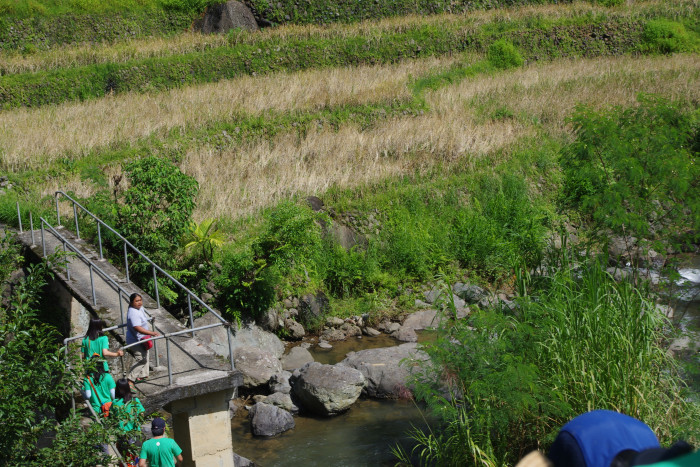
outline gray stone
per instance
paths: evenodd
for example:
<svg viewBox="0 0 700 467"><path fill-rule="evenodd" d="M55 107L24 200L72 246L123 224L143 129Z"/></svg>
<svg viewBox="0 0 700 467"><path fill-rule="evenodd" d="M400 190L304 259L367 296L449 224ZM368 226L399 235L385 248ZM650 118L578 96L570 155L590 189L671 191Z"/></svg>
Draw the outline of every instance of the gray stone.
<svg viewBox="0 0 700 467"><path fill-rule="evenodd" d="M248 459L239 455L235 453L234 454L234 467L256 467L256 464Z"/></svg>
<svg viewBox="0 0 700 467"><path fill-rule="evenodd" d="M346 333L339 329L331 328L332 329L327 329L322 332L320 336L323 339L327 341L338 341L346 339Z"/></svg>
<svg viewBox="0 0 700 467"><path fill-rule="evenodd" d="M340 328L340 330L344 332L346 337L360 336L362 333L361 329L358 326L348 322L345 322Z"/></svg>
<svg viewBox="0 0 700 467"><path fill-rule="evenodd" d="M277 358L281 357L285 349L285 345L276 335L264 330L256 325L249 323L236 329L234 338L232 340L231 345L234 350L239 347L258 347L274 354Z"/></svg>
<svg viewBox="0 0 700 467"><path fill-rule="evenodd" d="M322 316L326 314L329 308L329 301L323 292L320 292L315 295L311 294L304 295L299 304L299 317L302 324L307 324L317 322Z"/></svg>
<svg viewBox="0 0 700 467"><path fill-rule="evenodd" d="M477 303L488 295L486 291L482 288L476 285L471 284L455 283L452 288L452 291L463 300L468 303L472 304Z"/></svg>
<svg viewBox="0 0 700 467"><path fill-rule="evenodd" d="M306 364L314 361L314 359L310 352L306 349L301 347L293 347L289 352L289 353L283 356L281 361L283 369L288 371L300 368Z"/></svg>
<svg viewBox="0 0 700 467"><path fill-rule="evenodd" d="M264 402L267 398L269 396L258 394L253 396L253 401L254 399L255 403Z"/></svg>
<svg viewBox="0 0 700 467"><path fill-rule="evenodd" d="M254 435L259 436L274 436L289 430L295 427L295 423L292 415L288 412L274 405L263 403L256 403L249 412L249 416L251 421L251 428Z"/></svg>
<svg viewBox="0 0 700 467"><path fill-rule="evenodd" d="M234 352L234 360L236 369L243 373L243 386L250 388L256 387L267 383L273 375L282 371L282 367L278 358L273 354L262 349L254 347L239 347Z"/></svg>
<svg viewBox="0 0 700 467"><path fill-rule="evenodd" d="M418 338L414 328L406 328L402 327L397 331L391 334L391 336L402 342L417 342Z"/></svg>
<svg viewBox="0 0 700 467"><path fill-rule="evenodd" d="M304 337L306 333L302 325L296 321L290 318L284 320L284 324L289 334L289 337L294 340L298 340Z"/></svg>
<svg viewBox="0 0 700 467"><path fill-rule="evenodd" d="M317 362L312 362L301 368L295 378L293 374L291 381L294 395L298 398L304 408L315 414L327 416L334 415L346 411L358 398L365 384L365 379L360 371L347 366L331 365L324 365Z"/></svg>
<svg viewBox="0 0 700 467"><path fill-rule="evenodd" d="M258 30L259 28L251 11L246 5L237 1L231 0L223 4L213 5L207 8L204 18L195 23L195 28L206 34L217 33L224 33L232 29L238 28L250 30Z"/></svg>
<svg viewBox="0 0 700 467"><path fill-rule="evenodd" d="M364 327L362 330L363 334L369 337L374 337L378 336L382 333L381 332L373 328L369 327Z"/></svg>
<svg viewBox="0 0 700 467"><path fill-rule="evenodd" d="M385 328L385 332L390 334L397 331L401 328L401 323L391 322Z"/></svg>
<svg viewBox="0 0 700 467"><path fill-rule="evenodd" d="M289 393L284 393L278 392L272 394L265 399L264 403L276 406L293 414L297 414L299 412L299 408L294 404Z"/></svg>
<svg viewBox="0 0 700 467"><path fill-rule="evenodd" d="M271 393L278 393L278 392L287 394L291 392L291 387L289 383L289 380L292 374L288 371L282 371L282 372L274 374L270 379L268 383L269 388Z"/></svg>
<svg viewBox="0 0 700 467"><path fill-rule="evenodd" d="M333 348L333 346L327 342L325 341L321 341L318 343L318 347L322 349L328 350Z"/></svg>
<svg viewBox="0 0 700 467"><path fill-rule="evenodd" d="M306 200L309 207L311 207L313 211L318 212L323 210L324 202L319 198L315 196L309 196Z"/></svg>
<svg viewBox="0 0 700 467"><path fill-rule="evenodd" d="M344 320L340 318L333 316L335 317L328 317L326 321L326 325L329 327L339 327L343 325L344 324Z"/></svg>
<svg viewBox="0 0 700 467"><path fill-rule="evenodd" d="M259 322L260 326L264 329L269 331L273 331L277 330L279 326L279 319L277 310L274 308L270 308L260 317Z"/></svg>
<svg viewBox="0 0 700 467"><path fill-rule="evenodd" d="M393 347L361 350L357 352L350 352L344 360L337 365L346 366L359 370L365 378L366 384L363 393L370 397L379 398L398 398L410 396L409 382L410 370L421 361L427 360L427 355L417 349L417 343L408 343Z"/></svg>
<svg viewBox="0 0 700 467"><path fill-rule="evenodd" d="M283 303L284 308L289 309L294 307L293 304L291 297L284 300Z"/></svg>
<svg viewBox="0 0 700 467"><path fill-rule="evenodd" d="M359 245L364 246L368 244L367 238L352 228L337 222L332 222L329 229L330 236L347 251Z"/></svg>
<svg viewBox="0 0 700 467"><path fill-rule="evenodd" d="M427 303L419 299L416 299L414 303L414 305L418 308L428 308L432 305L429 303Z"/></svg>
<svg viewBox="0 0 700 467"><path fill-rule="evenodd" d="M442 294L438 287L434 287L428 291L424 292L425 301L429 304L435 304L435 302L439 299Z"/></svg>

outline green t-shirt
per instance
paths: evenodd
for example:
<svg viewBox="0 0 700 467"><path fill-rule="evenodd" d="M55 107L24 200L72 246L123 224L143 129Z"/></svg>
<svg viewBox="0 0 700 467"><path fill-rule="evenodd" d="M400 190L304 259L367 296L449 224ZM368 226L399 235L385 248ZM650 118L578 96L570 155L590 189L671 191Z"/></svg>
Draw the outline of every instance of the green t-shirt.
<svg viewBox="0 0 700 467"><path fill-rule="evenodd" d="M147 465L150 467L175 467L175 457L181 454L182 450L174 440L166 437L155 438L145 441L142 446L140 454L140 458L147 460Z"/></svg>
<svg viewBox="0 0 700 467"><path fill-rule="evenodd" d="M117 387L114 380L110 373L105 373L99 381L99 382L92 381L92 386L88 380L93 380L89 376L85 378L83 385L83 391L91 390L91 396L89 401L96 413L100 416L101 410L101 404L112 401L111 390Z"/></svg>
<svg viewBox="0 0 700 467"><path fill-rule="evenodd" d="M115 399L113 402L113 406L115 413L119 411L118 417L120 418L119 426L122 431L126 433L137 428L135 421L138 415L145 411L139 399L134 397L129 402L125 404L123 398Z"/></svg>
<svg viewBox="0 0 700 467"><path fill-rule="evenodd" d="M109 349L109 345L108 336L103 335L94 340L90 340L87 336L83 339L81 348L85 359L88 360L95 354L99 355L99 358L104 358L103 351ZM107 373L109 371L109 367L105 359L104 368Z"/></svg>
<svg viewBox="0 0 700 467"><path fill-rule="evenodd" d="M661 462L647 465L649 467L697 467L700 463L700 450L699 450L692 453L677 457L671 460Z"/></svg>

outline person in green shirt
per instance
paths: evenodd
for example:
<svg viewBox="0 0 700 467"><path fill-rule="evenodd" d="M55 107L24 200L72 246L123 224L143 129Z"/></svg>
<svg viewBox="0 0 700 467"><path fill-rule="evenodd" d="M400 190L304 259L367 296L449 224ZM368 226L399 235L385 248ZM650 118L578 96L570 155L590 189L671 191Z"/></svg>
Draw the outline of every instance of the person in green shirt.
<svg viewBox="0 0 700 467"><path fill-rule="evenodd" d="M103 405L114 400L116 384L112 376L104 370L104 366L98 362L94 369L89 372L84 381L82 389L85 399L89 401L98 416L101 414Z"/></svg>
<svg viewBox="0 0 700 467"><path fill-rule="evenodd" d="M139 415L144 412L144 408L140 401L137 397L133 397L128 379L122 378L116 381L115 398L112 412L117 418L122 435L118 437L117 448L128 461L127 465L132 466L138 466L138 455L141 444L139 437L135 431L140 430L139 421Z"/></svg>
<svg viewBox="0 0 700 467"><path fill-rule="evenodd" d="M183 462L182 450L175 441L169 438L165 437L165 421L161 418L153 418L151 429L153 438L144 442L140 454L139 467L173 467L178 463Z"/></svg>
<svg viewBox="0 0 700 467"><path fill-rule="evenodd" d="M98 318L91 318L86 335L83 340L81 348L84 358L88 360L96 355L98 358L124 356L124 352L120 349L115 352L109 350L109 341L107 336L103 334L104 321ZM109 372L109 367L105 359L104 363L105 371Z"/></svg>

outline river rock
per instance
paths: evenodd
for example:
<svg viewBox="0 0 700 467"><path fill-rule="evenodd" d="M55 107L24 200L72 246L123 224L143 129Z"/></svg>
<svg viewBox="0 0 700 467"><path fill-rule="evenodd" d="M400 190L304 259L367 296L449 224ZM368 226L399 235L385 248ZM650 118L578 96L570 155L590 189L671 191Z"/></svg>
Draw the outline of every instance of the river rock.
<svg viewBox="0 0 700 467"><path fill-rule="evenodd" d="M310 352L306 349L298 346L290 349L289 353L283 356L281 361L283 369L290 371L299 368L303 366L307 363L315 361Z"/></svg>
<svg viewBox="0 0 700 467"><path fill-rule="evenodd" d="M302 324L307 324L316 322L322 316L327 313L330 305L328 299L323 292L319 292L315 295L311 294L304 295L300 301L299 306L299 317L301 320Z"/></svg>
<svg viewBox="0 0 700 467"><path fill-rule="evenodd" d="M323 341L319 341L318 346L320 348L325 350L329 350L333 348L333 346L327 342L322 340Z"/></svg>
<svg viewBox="0 0 700 467"><path fill-rule="evenodd" d="M351 337L363 335L362 334L361 328L354 324L347 322L340 327L341 332L342 331L343 331L346 337Z"/></svg>
<svg viewBox="0 0 700 467"><path fill-rule="evenodd" d="M279 315L277 309L273 307L267 310L260 318L260 325L264 330L275 332L279 327Z"/></svg>
<svg viewBox="0 0 700 467"><path fill-rule="evenodd" d="M289 380L291 376L291 372L287 371L283 371L272 375L268 383L269 388L271 393L281 392L282 393L289 394L291 391L291 386Z"/></svg>
<svg viewBox="0 0 700 467"><path fill-rule="evenodd" d="M468 303L472 304L477 303L489 294L482 288L476 285L472 284L466 284L458 282L453 285L452 291L463 300Z"/></svg>
<svg viewBox="0 0 700 467"><path fill-rule="evenodd" d="M408 343L393 347L370 349L348 353L347 357L337 365L350 367L360 371L364 376L366 383L363 393L370 397L379 398L395 398L404 397L407 392L410 369L419 362L428 358L424 352L418 350L416 343Z"/></svg>
<svg viewBox="0 0 700 467"><path fill-rule="evenodd" d="M267 397L264 401L264 403L276 406L293 414L300 412L298 408L293 402L289 393L276 392Z"/></svg>
<svg viewBox="0 0 700 467"><path fill-rule="evenodd" d="M333 316L326 319L326 326L331 327L339 327L343 325L344 324L344 320L338 317Z"/></svg>
<svg viewBox="0 0 700 467"><path fill-rule="evenodd" d="M273 375L282 371L282 367L278 358L273 354L262 349L254 347L238 347L234 352L234 360L236 368L243 373L243 386L247 388L253 388L267 383Z"/></svg>
<svg viewBox="0 0 700 467"><path fill-rule="evenodd" d="M360 371L348 366L334 365L325 365L317 362L313 362L306 365L292 375L291 381L294 395L298 398L303 407L313 413L326 416L334 415L345 411L357 400L365 384L365 379Z"/></svg>
<svg viewBox="0 0 700 467"><path fill-rule="evenodd" d="M248 459L239 455L235 453L234 454L234 466L237 467L256 467L256 464Z"/></svg>
<svg viewBox="0 0 700 467"><path fill-rule="evenodd" d="M274 334L264 330L253 323L247 323L236 329L234 335L231 340L231 346L234 351L240 347L255 347L263 349L279 358L283 355L285 348L284 343ZM228 349L225 355L228 358ZM226 347L227 349L228 345L226 340ZM194 321L198 325L197 320Z"/></svg>
<svg viewBox="0 0 700 467"><path fill-rule="evenodd" d="M289 333L289 337L294 340L299 340L303 338L306 334L304 329L302 325L293 319L289 318L284 320L285 327Z"/></svg>
<svg viewBox="0 0 700 467"><path fill-rule="evenodd" d="M254 435L259 436L274 436L284 432L295 427L295 423L292 415L288 412L274 405L263 403L256 403L250 410L249 415L251 422L251 428Z"/></svg>
<svg viewBox="0 0 700 467"><path fill-rule="evenodd" d="M431 309L414 312L410 314L398 330L391 335L394 337L405 342L417 342L417 336L414 331L438 327L440 320L437 310Z"/></svg>
<svg viewBox="0 0 700 467"><path fill-rule="evenodd" d="M340 329L332 328L328 328L323 331L319 337L326 341L338 341L343 340L347 337L344 331Z"/></svg>
<svg viewBox="0 0 700 467"><path fill-rule="evenodd" d="M366 327L362 328L362 333L367 336L370 337L375 337L380 336L381 332L373 328L369 327Z"/></svg>

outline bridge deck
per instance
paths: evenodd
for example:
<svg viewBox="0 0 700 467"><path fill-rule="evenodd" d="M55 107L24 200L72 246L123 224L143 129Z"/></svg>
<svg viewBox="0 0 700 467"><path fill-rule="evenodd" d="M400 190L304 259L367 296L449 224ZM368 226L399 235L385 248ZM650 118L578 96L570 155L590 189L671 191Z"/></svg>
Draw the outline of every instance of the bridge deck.
<svg viewBox="0 0 700 467"><path fill-rule="evenodd" d="M136 384L146 410L157 410L176 400L239 386L243 382L240 372L231 370L230 362L214 353L207 345L196 337L187 334L171 338L169 348L173 384L169 385L167 366L168 362L165 339L158 340L150 355L151 366L155 366L157 349L159 366L152 370L147 381ZM122 313L125 320L128 306L126 297L122 297L121 309L117 287L97 273L93 273L96 306L93 301L89 266L76 256L69 260L69 279L64 268L55 272L58 280L92 313L100 317L111 327L122 323ZM137 292L142 295L145 309L155 318L155 329L163 335L188 329L162 307L158 308L155 300L134 284L126 282L126 276L106 260L99 260L99 256L93 247L63 227L57 227L57 231L129 293ZM41 232L35 229L33 238L37 244L32 246L31 233L26 231L18 236L22 243L39 258L43 256ZM63 249L61 241L47 231L44 236L47 253ZM131 356L124 356L121 365L116 358L110 364L121 378L124 370L128 372ZM110 336L111 346L114 350L116 340L120 346L125 344L121 329Z"/></svg>

